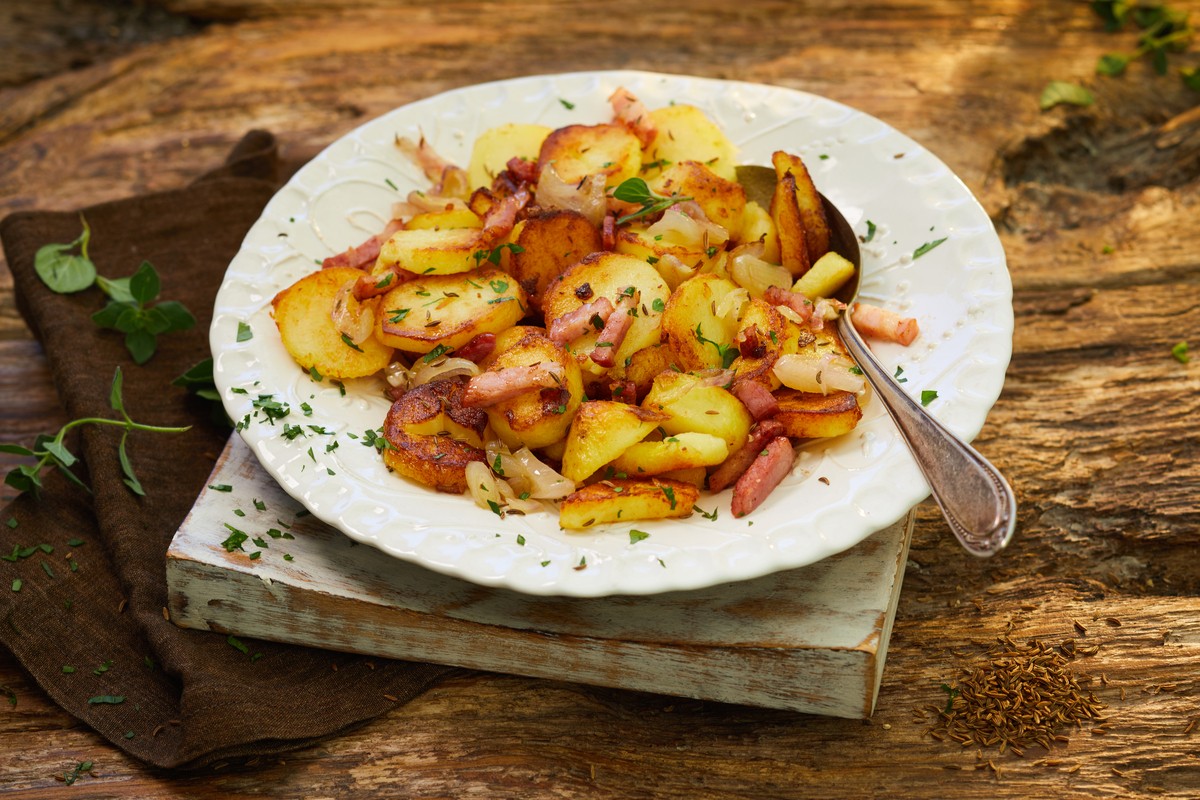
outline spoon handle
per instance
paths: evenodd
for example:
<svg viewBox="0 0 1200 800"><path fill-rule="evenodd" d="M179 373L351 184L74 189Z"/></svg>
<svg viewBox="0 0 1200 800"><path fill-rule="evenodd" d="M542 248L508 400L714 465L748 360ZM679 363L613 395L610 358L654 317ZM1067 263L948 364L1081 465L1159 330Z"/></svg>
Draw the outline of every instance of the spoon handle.
<svg viewBox="0 0 1200 800"><path fill-rule="evenodd" d="M989 556L1001 551L1011 538L1016 526L1016 504L1012 489L996 468L984 457L945 428L906 393L887 375L849 321L847 313L838 318L838 329L849 351L865 374L900 431L930 487L933 496L955 536L970 553L979 556Z"/></svg>

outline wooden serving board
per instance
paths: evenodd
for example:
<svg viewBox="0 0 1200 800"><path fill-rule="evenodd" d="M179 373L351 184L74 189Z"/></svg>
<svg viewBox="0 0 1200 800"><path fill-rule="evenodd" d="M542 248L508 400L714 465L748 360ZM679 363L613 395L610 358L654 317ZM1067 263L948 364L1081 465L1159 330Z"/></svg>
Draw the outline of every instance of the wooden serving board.
<svg viewBox="0 0 1200 800"><path fill-rule="evenodd" d="M480 586L383 555L307 515L261 468L248 447L235 434L221 456L209 485L232 487L229 491L206 489L176 535L167 556L170 616L180 626L331 649L687 697L863 719L873 713L902 580L912 525L912 515L845 552L809 566L756 579L687 592L599 598L538 597ZM250 535L242 551L226 552L227 523ZM270 538L268 528L295 538ZM253 546L254 536L270 546Z"/></svg>

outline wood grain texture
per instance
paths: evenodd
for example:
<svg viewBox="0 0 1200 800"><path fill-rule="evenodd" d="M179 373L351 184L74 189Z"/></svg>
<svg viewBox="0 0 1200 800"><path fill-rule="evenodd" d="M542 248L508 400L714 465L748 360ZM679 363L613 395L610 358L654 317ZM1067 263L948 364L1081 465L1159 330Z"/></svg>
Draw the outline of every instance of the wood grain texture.
<svg viewBox="0 0 1200 800"><path fill-rule="evenodd" d="M47 701L10 659L0 657L0 686L14 694L16 706L0 703L0 783L14 797L665 797L1197 797L1200 788L1200 662L1199 539L1200 372L1171 358L1170 347L1184 338L1200 349L1197 96L1140 64L1115 81L1092 75L1099 54L1133 47L1133 34L1105 35L1085 3L1033 3L1020 0L890 0L653 4L614 0L597 13L566 3L275 2L250 0L171 0L157 5L198 24L190 35L168 41L133 41L71 71L49 47L0 89L0 215L21 208L65 208L179 184L214 164L248 127L267 127L281 136L287 153L301 159L369 117L430 93L485 80L545 72L626 66L768 82L816 92L865 110L912 136L950 165L980 198L1000 231L1014 281L1017 327L1006 387L976 443L1012 479L1021 507L1017 539L1000 558L981 562L962 555L930 505L920 506L877 711L870 724L583 686L569 682L480 674L458 678L352 734L277 761L189 775L157 774L132 763ZM977 752L933 741L912 709L946 701L941 686L1011 627L1013 636L1098 643L1098 654L1074 662L1074 671L1106 678L1096 695L1110 706L1108 734L1079 730L1050 754ZM47 372L13 308L9 278L0 269L0 440L23 439L60 423ZM1039 112L1036 97L1050 78L1088 82L1098 95L1095 106ZM95 774L68 788L53 778L83 759L95 761ZM1199 14L1195 1L1172 4ZM1172 63L1195 66L1194 53Z"/></svg>

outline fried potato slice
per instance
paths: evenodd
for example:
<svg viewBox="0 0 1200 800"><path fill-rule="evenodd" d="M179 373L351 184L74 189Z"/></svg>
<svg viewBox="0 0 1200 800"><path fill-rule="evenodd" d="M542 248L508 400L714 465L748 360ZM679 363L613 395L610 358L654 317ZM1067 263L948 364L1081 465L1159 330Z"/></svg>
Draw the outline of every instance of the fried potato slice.
<svg viewBox="0 0 1200 800"><path fill-rule="evenodd" d="M735 396L720 386L704 385L699 378L689 374L666 371L657 376L650 391L642 402L644 408L664 414L667 418L659 424L669 436L692 431L717 436L726 442L730 452L735 452L745 443L753 420L746 408Z"/></svg>
<svg viewBox="0 0 1200 800"><path fill-rule="evenodd" d="M272 313L285 348L291 357L305 370L315 369L324 376L337 379L347 379L371 375L386 367L392 355L392 347L369 337L357 346L339 331L332 317L335 302L340 296L351 314L374 312L375 303L360 304L351 293L342 290L354 283L364 273L352 267L333 267L310 273L278 293L272 301Z"/></svg>
<svg viewBox="0 0 1200 800"><path fill-rule="evenodd" d="M483 227L482 219L470 209L462 208L454 208L446 210L420 213L415 215L403 226L408 230L437 230L470 228L479 229Z"/></svg>
<svg viewBox="0 0 1200 800"><path fill-rule="evenodd" d="M787 339L786 328L787 322L775 307L760 299L752 299L744 308L743 314L738 324L739 330L738 334L747 340L748 345L744 353L739 349L739 354L732 364L736 380L752 380L761 383L769 389L776 389L780 383L770 370L778 357L784 350Z"/></svg>
<svg viewBox="0 0 1200 800"><path fill-rule="evenodd" d="M466 408L459 403L465 381L460 379L434 381L414 388L394 402L385 419L384 436L388 444L382 455L387 466L404 476L440 491L460 493L466 491L465 466L472 461L487 461L481 436L487 424L487 416L481 410Z"/></svg>
<svg viewBox="0 0 1200 800"><path fill-rule="evenodd" d="M691 515L700 492L696 486L685 482L656 478L647 481L627 480L602 481L583 487L563 500L560 509L560 526L568 530L585 530L599 524L685 517Z"/></svg>
<svg viewBox="0 0 1200 800"><path fill-rule="evenodd" d="M495 176L505 169L509 160L515 157L532 161L537 159L542 144L552 129L543 125L520 123L508 123L483 131L475 141L467 168L468 180L472 190L491 186Z"/></svg>
<svg viewBox="0 0 1200 800"><path fill-rule="evenodd" d="M740 231L739 242L748 243L762 240L764 244L762 259L773 264L780 264L780 249L779 240L774 221L769 212L756 202L750 201L745 204Z"/></svg>
<svg viewBox="0 0 1200 800"><path fill-rule="evenodd" d="M691 197L704 212L708 220L725 228L732 240L740 237L743 214L746 204L746 195L742 185L718 175L707 165L696 161L688 160L666 166L657 176L648 182L651 189L661 196L668 197L674 195Z"/></svg>
<svg viewBox="0 0 1200 800"><path fill-rule="evenodd" d="M737 353L737 347L733 343L734 332L725 315L717 312L720 299L739 288L732 282L711 273L702 273L686 280L671 294L662 316L662 330L677 366L685 372L728 367Z"/></svg>
<svg viewBox="0 0 1200 800"><path fill-rule="evenodd" d="M668 437L660 441L644 441L633 445L612 462L613 469L630 477L640 477L699 467L714 466L724 461L729 456L729 446L723 438L699 432L683 432Z"/></svg>
<svg viewBox="0 0 1200 800"><path fill-rule="evenodd" d="M604 465L614 460L629 447L645 438L661 422L667 419L665 414L621 402L596 400L582 403L578 408L567 435L561 472L567 478L577 483L584 481Z"/></svg>
<svg viewBox="0 0 1200 800"><path fill-rule="evenodd" d="M854 264L836 252L830 251L815 261L809 271L800 277L792 287L792 291L800 293L810 299L826 298L831 297L854 276L856 270Z"/></svg>
<svg viewBox="0 0 1200 800"><path fill-rule="evenodd" d="M548 329L554 320L576 310L585 303L604 296L615 304L631 286L640 296L638 312L613 357L616 364L621 364L636 351L660 342L660 316L669 295L666 282L652 266L631 256L608 252L599 252L589 255L553 282L543 296L543 309ZM600 377L606 371L592 361L589 356L597 341L597 330L584 334L570 343L568 350L575 355L585 376Z"/></svg>
<svg viewBox="0 0 1200 800"><path fill-rule="evenodd" d="M657 176L662 167L687 160L693 160L705 164L717 175L729 181L736 181L737 149L718 126L699 108L686 104L675 104L652 110L648 115L651 124L658 132L643 154L644 170L643 175L648 181Z"/></svg>
<svg viewBox="0 0 1200 800"><path fill-rule="evenodd" d="M463 274L426 276L403 283L390 290L381 299L376 338L385 345L411 353L428 353L442 347L441 352L457 349L481 333L501 333L524 317L527 297L514 278L498 269L489 268Z"/></svg>
<svg viewBox="0 0 1200 800"><path fill-rule="evenodd" d="M521 284L534 307L540 308L544 293L552 281L586 256L602 249L600 232L579 212L564 210L555 210L529 216L514 227L511 238L516 247L507 250L507 269Z"/></svg>
<svg viewBox="0 0 1200 800"><path fill-rule="evenodd" d="M774 419L783 425L787 436L800 439L813 438L824 438L842 435L853 430L863 415L856 394L845 391L833 391L827 394L803 392L785 388L774 392L780 408Z"/></svg>
<svg viewBox="0 0 1200 800"><path fill-rule="evenodd" d="M581 373L575 358L540 332L530 332L514 343L508 343L490 360L487 369L491 371L540 363L558 363L563 369L562 385L558 388L531 390L511 399L488 406L486 412L495 433L512 451L524 446L534 449L545 447L561 439L567 434L584 395Z"/></svg>
<svg viewBox="0 0 1200 800"><path fill-rule="evenodd" d="M560 179L569 184L578 183L591 175L604 174L607 188L614 188L628 178L637 176L641 165L641 144L637 137L622 125L607 123L596 125L573 125L559 128L550 133L542 143L538 157L539 172L551 164Z"/></svg>
<svg viewBox="0 0 1200 800"><path fill-rule="evenodd" d="M482 259L475 256L480 250L480 228L423 228L399 230L382 245L376 264L376 268L402 269L417 275L449 275L468 272L478 267Z"/></svg>

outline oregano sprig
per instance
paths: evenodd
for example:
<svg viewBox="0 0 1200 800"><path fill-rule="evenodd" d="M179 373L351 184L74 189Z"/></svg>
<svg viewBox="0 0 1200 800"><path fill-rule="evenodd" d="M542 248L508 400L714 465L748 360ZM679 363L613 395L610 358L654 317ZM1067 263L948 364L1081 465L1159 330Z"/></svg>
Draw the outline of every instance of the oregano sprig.
<svg viewBox="0 0 1200 800"><path fill-rule="evenodd" d="M70 469L79 460L64 443L65 436L74 428L89 424L118 426L124 429L118 448L118 460L122 470L124 483L137 495L144 496L145 492L134 471L125 445L131 431L141 431L167 433L178 433L188 430L191 426L183 427L152 426L133 421L125 409L123 398L123 376L119 366L115 372L110 391L110 405L122 418L89 417L73 420L62 426L54 436L38 435L32 448L16 444L0 444L0 452L36 458L36 463L17 466L6 474L5 483L20 492L30 492L37 498L43 486L41 475L46 468L56 468L72 482L90 492L90 488Z"/></svg>
<svg viewBox="0 0 1200 800"><path fill-rule="evenodd" d="M80 220L83 226L83 230L77 239L69 243L54 243L45 245L38 249L35 255L35 271L46 285L56 293L74 293L88 288L96 281L97 275L96 267L87 254L92 230L81 213Z"/></svg>
<svg viewBox="0 0 1200 800"><path fill-rule="evenodd" d="M126 347L137 364L145 364L157 349L157 337L161 334L189 329L197 323L194 316L178 301L165 301L152 304L157 298L161 289L161 283L155 268L147 261L143 261L136 273L127 278L112 280L97 278L100 287L110 298L105 308L92 315L93 320L100 328L113 329L125 334Z"/></svg>
<svg viewBox="0 0 1200 800"><path fill-rule="evenodd" d="M619 184L613 191L612 197L626 203L641 205L639 210L623 216L615 221L619 224L663 211L675 204L692 200L692 197L679 195L663 196L654 193L649 187L645 180L639 177L632 177Z"/></svg>

